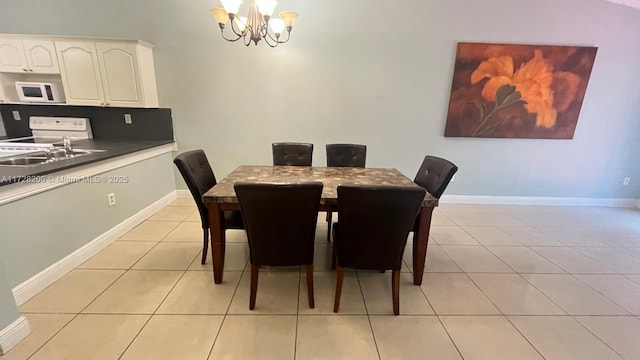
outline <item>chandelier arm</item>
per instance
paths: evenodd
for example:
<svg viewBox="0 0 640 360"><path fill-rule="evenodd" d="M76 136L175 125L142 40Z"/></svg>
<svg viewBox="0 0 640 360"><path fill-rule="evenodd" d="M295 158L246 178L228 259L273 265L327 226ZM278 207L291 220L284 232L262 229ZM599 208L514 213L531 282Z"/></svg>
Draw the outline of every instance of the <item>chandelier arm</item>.
<svg viewBox="0 0 640 360"><path fill-rule="evenodd" d="M277 41L275 41L271 37L272 36L265 36L263 38L265 42L269 47L274 48L277 46L278 46L279 42ZM272 42L273 40L274 42L273 43L268 40L271 38Z"/></svg>
<svg viewBox="0 0 640 360"><path fill-rule="evenodd" d="M239 34L234 25L234 21L232 20L230 21L231 25L231 28L235 35L237 35L239 37L244 37L246 34L246 29L245 27L245 31Z"/></svg>
<svg viewBox="0 0 640 360"><path fill-rule="evenodd" d="M265 41L267 38L277 43L279 43L279 40L278 39L273 37L270 32L267 31L264 35Z"/></svg>
<svg viewBox="0 0 640 360"><path fill-rule="evenodd" d="M277 46L277 44L279 44L286 43L290 38L290 32L287 32L287 38L284 40L280 40L280 37L275 37L275 38L269 33L265 34L268 36L264 36L265 42L269 43L268 42L268 38L269 39L275 43L276 45L270 46L273 47Z"/></svg>
<svg viewBox="0 0 640 360"><path fill-rule="evenodd" d="M240 36L239 34L235 39L229 38L226 37L224 31L225 30L221 30L221 35L226 41L235 42L242 38L241 34Z"/></svg>
<svg viewBox="0 0 640 360"><path fill-rule="evenodd" d="M287 38L284 40L279 40L278 38L278 41L280 44L288 42L290 38L290 31L287 31Z"/></svg>

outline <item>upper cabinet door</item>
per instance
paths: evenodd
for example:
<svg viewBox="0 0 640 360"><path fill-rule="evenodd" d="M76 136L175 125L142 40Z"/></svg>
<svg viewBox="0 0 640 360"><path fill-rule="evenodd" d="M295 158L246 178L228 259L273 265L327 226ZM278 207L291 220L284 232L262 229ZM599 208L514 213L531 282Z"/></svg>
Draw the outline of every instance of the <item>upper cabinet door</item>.
<svg viewBox="0 0 640 360"><path fill-rule="evenodd" d="M77 41L56 41L55 46L59 62L61 75L67 103L77 105L105 105L103 89L100 74L99 65L95 42Z"/></svg>
<svg viewBox="0 0 640 360"><path fill-rule="evenodd" d="M0 72L27 72L27 62L24 53L22 41L17 39L0 38Z"/></svg>
<svg viewBox="0 0 640 360"><path fill-rule="evenodd" d="M53 41L28 40L23 40L24 51L29 72L47 74L60 74L54 43Z"/></svg>
<svg viewBox="0 0 640 360"><path fill-rule="evenodd" d="M116 42L97 42L96 46L98 53L98 57L106 102L108 106L141 107L145 105L142 96L140 71L139 68L136 44Z"/></svg>

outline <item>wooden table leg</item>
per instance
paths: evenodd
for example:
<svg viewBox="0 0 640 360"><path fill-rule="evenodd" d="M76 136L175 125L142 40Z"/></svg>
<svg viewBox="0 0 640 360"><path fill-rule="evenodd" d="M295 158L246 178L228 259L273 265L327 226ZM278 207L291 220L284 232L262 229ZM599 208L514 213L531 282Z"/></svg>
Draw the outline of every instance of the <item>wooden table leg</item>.
<svg viewBox="0 0 640 360"><path fill-rule="evenodd" d="M421 210L418 230L414 232L413 241L413 267L414 285L421 285L422 283L423 276L425 265L431 220L434 207L423 207Z"/></svg>
<svg viewBox="0 0 640 360"><path fill-rule="evenodd" d="M223 275L225 252L225 243L224 212L222 211L217 203L209 203L207 204L209 215L209 222L211 234L211 247L214 278L214 282L218 284L222 283Z"/></svg>

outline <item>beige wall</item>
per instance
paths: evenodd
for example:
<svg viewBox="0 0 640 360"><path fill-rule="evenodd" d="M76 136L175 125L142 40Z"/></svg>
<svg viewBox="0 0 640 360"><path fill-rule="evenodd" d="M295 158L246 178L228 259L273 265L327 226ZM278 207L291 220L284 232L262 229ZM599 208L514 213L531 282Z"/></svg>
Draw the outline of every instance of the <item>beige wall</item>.
<svg viewBox="0 0 640 360"><path fill-rule="evenodd" d="M477 195L585 197L592 198L640 198L640 167L636 166L640 148L640 66L640 46L636 34L640 33L640 10L599 0L431 0L402 0L387 2L367 0L281 0L277 10L296 10L301 14L290 42L277 49L225 43L207 9L217 5L217 1L137 0L92 1L72 0L45 2L2 0L0 15L0 32L31 33L137 38L153 42L161 106L173 109L176 136L180 149L205 148L219 178L240 164L269 164L271 160L270 144L275 141L308 141L317 144L313 164L324 165L324 144L334 142L356 142L368 144L368 167L395 167L412 177L425 154L441 155L454 161L461 168L446 194ZM540 140L443 138L457 41L599 46L599 50L575 135L574 140ZM633 178L630 186L621 185L625 176Z"/></svg>

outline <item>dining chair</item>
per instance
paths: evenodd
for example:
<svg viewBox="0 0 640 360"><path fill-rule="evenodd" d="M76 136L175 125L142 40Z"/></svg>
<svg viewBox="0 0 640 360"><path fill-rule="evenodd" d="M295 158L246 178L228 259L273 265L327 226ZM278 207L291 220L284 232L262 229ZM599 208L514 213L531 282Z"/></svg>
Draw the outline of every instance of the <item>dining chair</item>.
<svg viewBox="0 0 640 360"><path fill-rule="evenodd" d="M201 219L201 223L203 230L203 248L201 264L205 264L207 256L210 230L208 211L202 199L202 195L214 186L217 182L209 162L204 151L200 149L182 153L175 157L174 162L188 187L197 206ZM224 223L225 229L245 229L240 211L224 211Z"/></svg>
<svg viewBox="0 0 640 360"><path fill-rule="evenodd" d="M439 200L449 184L450 181L457 171L458 167L448 160L433 156L425 156L425 157L414 179L414 183L424 188L430 194ZM414 240L417 235L419 224L419 215L415 222L412 230L414 233Z"/></svg>
<svg viewBox="0 0 640 360"><path fill-rule="evenodd" d="M399 284L402 259L408 236L426 193L425 189L418 186L366 185L341 185L337 187L338 198L339 220L334 226L334 234L333 257L336 264L337 281L334 308L335 313L339 310L345 268L368 270L392 270L392 291L393 311L395 315L399 315Z"/></svg>
<svg viewBox="0 0 640 360"><path fill-rule="evenodd" d="M438 200L442 195L450 182L450 181L459 168L457 166L448 160L433 156L425 156L424 160L415 177L414 182L425 189Z"/></svg>
<svg viewBox="0 0 640 360"><path fill-rule="evenodd" d="M282 143L272 143L273 161L273 166L312 166L313 143L280 142Z"/></svg>
<svg viewBox="0 0 640 360"><path fill-rule="evenodd" d="M249 243L251 270L250 302L249 309L253 310L255 306L260 266L287 266L304 265L306 269L306 278L309 306L314 309L313 270L314 244L317 216L323 186L322 182L278 183L265 183L235 182L234 187L241 210Z"/></svg>
<svg viewBox="0 0 640 360"><path fill-rule="evenodd" d="M366 145L356 144L327 144L326 147L327 167L356 167L365 168L366 154L367 149Z"/></svg>
<svg viewBox="0 0 640 360"><path fill-rule="evenodd" d="M356 144L326 144L326 151L327 167L355 167L364 168L366 161L366 152L367 148L366 145ZM332 225L332 211L326 211L326 219L328 227L327 232L327 241L330 242Z"/></svg>

